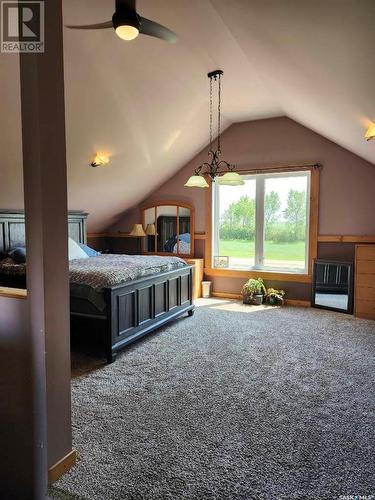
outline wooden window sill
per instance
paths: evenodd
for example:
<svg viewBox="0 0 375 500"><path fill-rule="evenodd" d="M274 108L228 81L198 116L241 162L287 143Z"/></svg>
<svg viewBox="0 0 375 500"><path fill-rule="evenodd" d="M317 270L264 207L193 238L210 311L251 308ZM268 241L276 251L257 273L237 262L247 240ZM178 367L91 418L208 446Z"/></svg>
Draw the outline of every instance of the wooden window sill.
<svg viewBox="0 0 375 500"><path fill-rule="evenodd" d="M262 278L275 281L291 282L312 283L312 276L308 274L304 274L281 272L268 271L246 270L220 269L210 268L205 268L203 273L207 276L214 276L232 278L241 278L245 279L261 277Z"/></svg>
<svg viewBox="0 0 375 500"><path fill-rule="evenodd" d="M12 288L4 287L0 287L0 297L12 298L21 299L26 299L27 297L27 290L23 289Z"/></svg>

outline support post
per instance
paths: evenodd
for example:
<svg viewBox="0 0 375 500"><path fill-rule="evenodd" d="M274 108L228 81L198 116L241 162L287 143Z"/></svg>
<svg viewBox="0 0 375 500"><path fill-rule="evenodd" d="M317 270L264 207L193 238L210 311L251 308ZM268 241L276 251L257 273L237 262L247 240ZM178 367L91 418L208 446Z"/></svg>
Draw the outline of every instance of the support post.
<svg viewBox="0 0 375 500"><path fill-rule="evenodd" d="M44 498L47 484L47 470L72 451L71 428L69 293L67 241L67 198L64 89L62 15L61 0L45 1L45 52L41 54L20 54L20 67L24 182L27 254L27 276L29 315L29 326L32 345L32 354L34 390L36 490L35 498Z"/></svg>

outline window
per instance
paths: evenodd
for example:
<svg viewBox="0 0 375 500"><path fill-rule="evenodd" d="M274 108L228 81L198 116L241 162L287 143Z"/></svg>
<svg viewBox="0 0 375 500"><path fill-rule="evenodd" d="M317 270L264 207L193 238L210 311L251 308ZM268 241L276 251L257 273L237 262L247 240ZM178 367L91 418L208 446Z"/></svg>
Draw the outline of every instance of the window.
<svg viewBox="0 0 375 500"><path fill-rule="evenodd" d="M215 183L213 187L213 240L212 265L216 268L226 268L240 270L264 270L306 274L308 266L309 203L310 195L310 171L297 172L243 175L245 185L232 187Z"/></svg>

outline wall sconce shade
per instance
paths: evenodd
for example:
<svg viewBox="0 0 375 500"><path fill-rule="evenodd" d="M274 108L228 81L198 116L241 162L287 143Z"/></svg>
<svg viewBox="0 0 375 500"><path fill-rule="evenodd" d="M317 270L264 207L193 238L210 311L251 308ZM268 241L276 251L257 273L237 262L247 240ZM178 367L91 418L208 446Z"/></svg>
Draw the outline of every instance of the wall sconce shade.
<svg viewBox="0 0 375 500"><path fill-rule="evenodd" d="M375 123L371 123L367 130L367 131L365 135L365 139L368 141L374 138L375 138Z"/></svg>
<svg viewBox="0 0 375 500"><path fill-rule="evenodd" d="M134 224L132 231L129 234L134 237L142 237L146 236L146 234L143 228L142 224Z"/></svg>
<svg viewBox="0 0 375 500"><path fill-rule="evenodd" d="M97 167L102 166L109 163L109 158L107 155L98 153L95 157L91 164L92 167Z"/></svg>
<svg viewBox="0 0 375 500"><path fill-rule="evenodd" d="M156 231L155 224L153 223L151 224L147 224L146 230L145 233L148 236L152 236L156 235Z"/></svg>

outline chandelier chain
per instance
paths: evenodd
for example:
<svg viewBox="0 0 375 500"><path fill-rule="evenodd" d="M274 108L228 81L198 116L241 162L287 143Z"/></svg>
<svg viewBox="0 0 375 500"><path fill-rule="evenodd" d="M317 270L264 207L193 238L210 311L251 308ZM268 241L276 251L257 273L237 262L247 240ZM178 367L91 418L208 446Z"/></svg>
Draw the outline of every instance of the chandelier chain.
<svg viewBox="0 0 375 500"><path fill-rule="evenodd" d="M221 150L221 75L219 75L218 80L218 129L217 148L220 154Z"/></svg>
<svg viewBox="0 0 375 500"><path fill-rule="evenodd" d="M212 132L213 126L213 87L212 78L210 78L210 95L209 112L209 116L210 136L210 151L212 151L213 131Z"/></svg>
<svg viewBox="0 0 375 500"><path fill-rule="evenodd" d="M210 158L209 162L204 162L195 169L195 175L191 177L185 185L188 187L209 187L204 177L209 176L213 182L220 175L219 183L223 185L228 185L232 186L239 185L243 185L244 183L239 174L235 170L235 165L220 159L221 153L221 130L222 126L221 119L221 99L222 95L221 78L223 74L223 70L216 70L211 72L207 75L210 81L209 98L209 150L208 154ZM214 146L214 125L216 133L216 124L217 126L217 139L215 139L215 149ZM214 105L217 110L217 123L214 115ZM218 84L215 87L215 97L214 94L214 85ZM228 169L226 173L223 172L224 169ZM199 178L203 175L203 179Z"/></svg>

